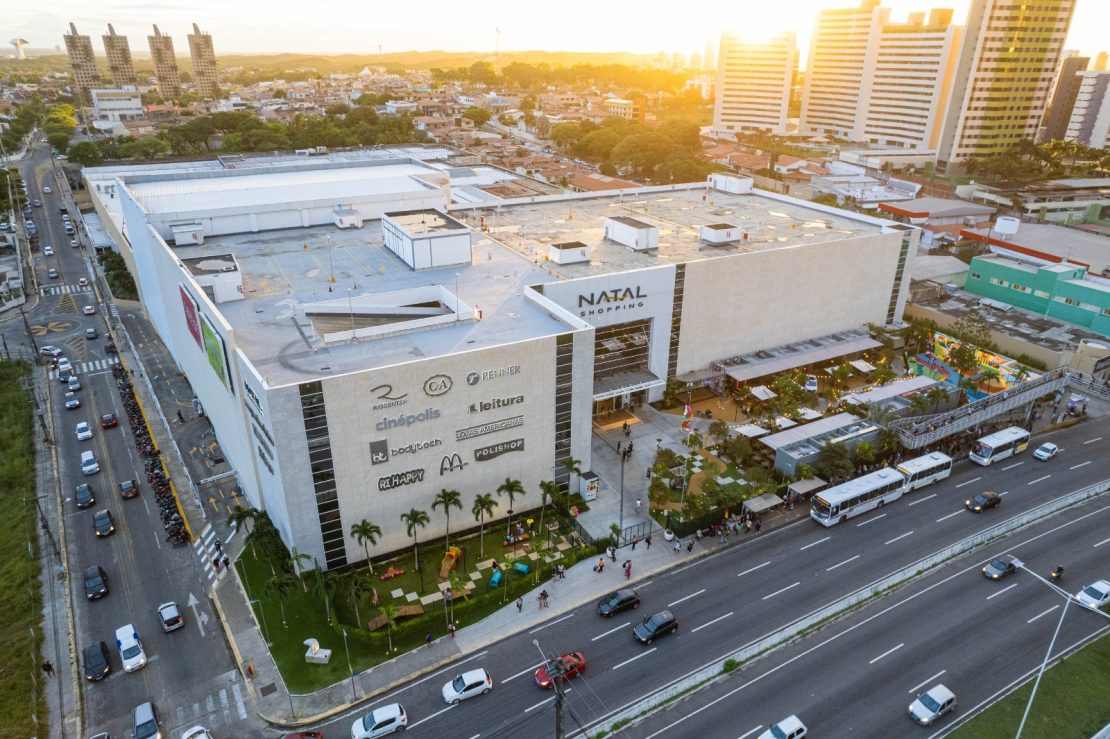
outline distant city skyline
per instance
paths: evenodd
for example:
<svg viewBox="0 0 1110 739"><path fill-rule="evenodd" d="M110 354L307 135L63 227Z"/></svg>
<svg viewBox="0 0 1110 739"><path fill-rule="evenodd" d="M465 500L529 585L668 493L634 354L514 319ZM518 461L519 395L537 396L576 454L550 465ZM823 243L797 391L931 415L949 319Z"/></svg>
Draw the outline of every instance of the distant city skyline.
<svg viewBox="0 0 1110 739"><path fill-rule="evenodd" d="M140 56L153 23L179 40L183 50L194 21L213 36L221 55L278 53L367 54L412 51L460 51L493 52L499 43L501 51L629 52L639 54L700 52L708 40L716 47L721 31L732 31L745 41L760 42L788 30L796 33L801 67L805 67L816 14L822 9L858 6L858 0L780 0L777 4L710 0L691 13L629 15L624 5L575 1L558 5L558 12L522 13L518 2L487 0L478 12L460 14L457 4L436 0L422 4L418 16L409 5L370 6L345 0L315 6L302 3L258 2L227 3L204 0L188 3L155 3L129 0L92 4L48 0L11 8L0 36L25 38L34 49L62 47L62 36L72 21L82 34L92 35L97 56L104 54L100 39L110 22L119 34L133 38L132 47ZM1110 4L1101 0L1079 0L1065 47L1092 56L1109 45L1105 29L1110 27ZM905 13L952 7L956 24L963 24L970 0L884 0L894 19L905 19ZM428 22L436 18L450 19L450 23Z"/></svg>

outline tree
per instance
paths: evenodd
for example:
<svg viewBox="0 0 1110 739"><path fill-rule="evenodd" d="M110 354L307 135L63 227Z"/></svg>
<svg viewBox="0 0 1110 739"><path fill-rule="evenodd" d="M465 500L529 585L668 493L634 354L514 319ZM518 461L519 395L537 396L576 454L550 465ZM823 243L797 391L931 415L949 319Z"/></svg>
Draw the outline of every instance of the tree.
<svg viewBox="0 0 1110 739"><path fill-rule="evenodd" d="M361 619L359 605L363 598L368 594L374 592L373 582L367 574L361 571L358 571L352 574L352 578L350 586L350 594L353 606L356 612L356 622L360 628L366 628Z"/></svg>
<svg viewBox="0 0 1110 739"><path fill-rule="evenodd" d="M369 520L364 518L359 522L351 525L350 535L356 539L360 545L362 545L366 554L369 572L373 574L372 562L369 554L367 541L371 545L377 545L378 539L382 534L381 528Z"/></svg>
<svg viewBox="0 0 1110 739"><path fill-rule="evenodd" d="M282 622L284 627L288 626L284 609L284 600L293 587L293 577L284 572L280 574L274 573L266 585L266 594L271 597L276 597L279 601L282 617Z"/></svg>
<svg viewBox="0 0 1110 739"><path fill-rule="evenodd" d="M333 611L331 604L332 597L338 586L337 576L332 573L322 571L318 566L315 570L314 587L314 592L324 599L326 621L330 624L334 624Z"/></svg>
<svg viewBox="0 0 1110 739"><path fill-rule="evenodd" d="M885 365L877 368L870 373L869 378L870 382L879 385L883 385L893 380L897 375L890 367Z"/></svg>
<svg viewBox="0 0 1110 739"><path fill-rule="evenodd" d="M407 535L414 539L414 567L420 570L420 563L418 553L418 544L417 537L418 529L426 527L430 520L428 514L423 510L412 508L409 512L400 514L400 517L406 528Z"/></svg>
<svg viewBox="0 0 1110 739"><path fill-rule="evenodd" d="M740 410L746 406L752 396L750 387L746 385L738 385L729 390L729 398L734 405L734 421L737 421Z"/></svg>
<svg viewBox="0 0 1110 739"><path fill-rule="evenodd" d="M389 653L393 652L392 639L392 631L397 627L397 619L399 615L399 609L395 604L387 603L380 606L380 613L384 618L385 624L387 628L388 644Z"/></svg>
<svg viewBox="0 0 1110 739"><path fill-rule="evenodd" d="M722 420L717 419L710 424L708 431L709 436L713 438L719 443L723 442L728 439L730 432L728 424Z"/></svg>
<svg viewBox="0 0 1110 739"><path fill-rule="evenodd" d="M289 553L290 560L298 577L301 581L304 590L307 594L307 584L303 577L305 570L302 563L313 560L311 556L305 553L301 552L294 546Z"/></svg>
<svg viewBox="0 0 1110 739"><path fill-rule="evenodd" d="M496 491L499 497L503 495L507 496L509 500L509 511L507 527L507 535L511 534L511 519L515 496L524 496L525 491L521 482L510 478L506 477L505 481L499 486Z"/></svg>
<svg viewBox="0 0 1110 739"><path fill-rule="evenodd" d="M990 325L982 314L978 311L973 309L966 312L955 321L952 327L952 333L961 340L974 345L979 348L984 348L990 346Z"/></svg>
<svg viewBox="0 0 1110 739"><path fill-rule="evenodd" d="M122 158L133 158L143 160L150 160L170 154L171 150L170 144L159 138L148 137L129 142L120 146L117 151Z"/></svg>
<svg viewBox="0 0 1110 739"><path fill-rule="evenodd" d="M849 450L843 442L826 442L823 446L819 456L818 467L826 479L832 480L850 477L854 471L854 467Z"/></svg>
<svg viewBox="0 0 1110 739"><path fill-rule="evenodd" d="M982 391L984 386L988 389L998 381L1001 377L999 370L991 366L985 366L980 369L977 382L977 389Z"/></svg>
<svg viewBox="0 0 1110 739"><path fill-rule="evenodd" d="M851 376L851 371L846 365L842 364L834 368L830 373L830 379L834 387L841 389L845 389Z"/></svg>
<svg viewBox="0 0 1110 739"><path fill-rule="evenodd" d="M541 481L539 484L541 495L541 508L540 531L543 532L544 518L547 506L555 501L559 492L557 484L553 481Z"/></svg>
<svg viewBox="0 0 1110 739"><path fill-rule="evenodd" d="M450 547L449 542L450 510L452 507L462 510L461 495L457 490L442 489L435 497L432 504L432 510L434 511L438 508L442 508L446 519L445 550Z"/></svg>
<svg viewBox="0 0 1110 739"><path fill-rule="evenodd" d="M863 465L868 465L874 462L876 457L876 450L872 444L864 441L859 443L855 450L855 463Z"/></svg>
<svg viewBox="0 0 1110 739"><path fill-rule="evenodd" d="M913 394L910 398L910 407L915 415L924 415L928 411L929 405L929 401L926 394L919 392Z"/></svg>
<svg viewBox="0 0 1110 739"><path fill-rule="evenodd" d="M480 493L475 496L471 511L475 519L480 525L480 557L484 558L484 521L487 516L492 517L497 504L490 493Z"/></svg>
<svg viewBox="0 0 1110 739"><path fill-rule="evenodd" d="M462 115L474 122L475 127L480 127L489 121L492 116L490 111L478 107L470 106Z"/></svg>
<svg viewBox="0 0 1110 739"><path fill-rule="evenodd" d="M68 148L67 155L69 160L83 166L95 166L102 163L103 157L99 148L96 144L90 141L81 141Z"/></svg>
<svg viewBox="0 0 1110 739"><path fill-rule="evenodd" d="M599 166L599 173L606 176L615 177L619 175L619 173L611 161L606 160L601 162Z"/></svg>
<svg viewBox="0 0 1110 739"><path fill-rule="evenodd" d="M930 408L934 413L941 403L949 400L949 393L941 384L937 384L926 389L925 394L929 402Z"/></svg>
<svg viewBox="0 0 1110 739"><path fill-rule="evenodd" d="M246 524L254 522L259 514L258 510L253 507L248 507L238 506L228 517L227 521L230 526L237 530L242 526L244 529L252 550L252 557L257 558L254 548L253 538L250 536L251 532L246 529Z"/></svg>
<svg viewBox="0 0 1110 739"><path fill-rule="evenodd" d="M570 485L570 475L581 476L582 472L580 465L580 460L568 455L562 462L564 468L568 473L568 495L571 489Z"/></svg>

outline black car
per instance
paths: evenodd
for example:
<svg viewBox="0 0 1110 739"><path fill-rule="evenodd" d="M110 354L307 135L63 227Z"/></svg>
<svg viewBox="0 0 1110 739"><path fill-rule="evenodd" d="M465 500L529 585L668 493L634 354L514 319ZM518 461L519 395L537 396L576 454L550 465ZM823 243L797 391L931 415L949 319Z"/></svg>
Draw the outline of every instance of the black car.
<svg viewBox="0 0 1110 739"><path fill-rule="evenodd" d="M608 595L598 603L597 610L598 614L605 617L610 617L617 613L630 608L638 608L640 604L640 599L634 590L630 589L621 589Z"/></svg>
<svg viewBox="0 0 1110 739"><path fill-rule="evenodd" d="M982 568L982 572L985 577L994 580L999 580L1008 575L1016 572L1016 568L1011 558L1008 557L1004 558L998 558L991 561Z"/></svg>
<svg viewBox="0 0 1110 739"><path fill-rule="evenodd" d="M113 517L110 510L104 509L94 513L94 526L97 538L111 536L115 530Z"/></svg>
<svg viewBox="0 0 1110 739"><path fill-rule="evenodd" d="M119 483L119 490L121 498L127 499L132 498L138 495L140 490L138 482L132 479L133 480L125 480Z"/></svg>
<svg viewBox="0 0 1110 739"><path fill-rule="evenodd" d="M637 640L645 644L650 644L657 638L677 632L678 623L671 611L664 610L646 618L634 628L634 635Z"/></svg>
<svg viewBox="0 0 1110 739"><path fill-rule="evenodd" d="M977 513L998 506L1001 501L1001 497L997 494L993 492L984 492L970 499L965 502L965 507L969 510Z"/></svg>
<svg viewBox="0 0 1110 739"><path fill-rule="evenodd" d="M84 575L84 584L86 596L90 600L100 599L99 598L108 594L109 590L106 573L100 566L94 566L86 569Z"/></svg>
<svg viewBox="0 0 1110 739"><path fill-rule="evenodd" d="M95 495L90 485L84 483L77 486L75 490L75 501L78 509L86 509L95 503Z"/></svg>
<svg viewBox="0 0 1110 739"><path fill-rule="evenodd" d="M83 652L84 677L91 682L100 680L111 674L111 668L108 645L103 641L86 646Z"/></svg>

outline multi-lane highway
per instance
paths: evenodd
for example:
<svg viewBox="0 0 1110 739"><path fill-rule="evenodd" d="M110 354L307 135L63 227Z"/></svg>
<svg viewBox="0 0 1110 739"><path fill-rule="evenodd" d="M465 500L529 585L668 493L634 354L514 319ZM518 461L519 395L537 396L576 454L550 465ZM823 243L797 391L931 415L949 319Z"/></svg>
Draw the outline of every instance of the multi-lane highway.
<svg viewBox="0 0 1110 739"><path fill-rule="evenodd" d="M567 730L589 724L677 678L736 650L837 599L950 544L1053 497L1110 476L1110 457L1104 453L1110 434L1110 420L1096 420L1035 439L1056 441L1064 450L1050 462L1038 462L1029 453L985 468L965 462L957 465L949 479L909 495L875 513L826 529L806 520L679 567L638 587L644 605L608 620L597 617L591 604L564 614L526 633L516 634L433 675L426 676L381 697L368 707L399 701L409 714L409 728L431 736L492 737L551 730L553 697L533 684L532 673L542 660L531 642L534 638L547 651L583 651L590 663L585 676L569 682ZM481 666L489 670L496 684L492 692L452 707L445 704L439 690L456 672ZM679 618L679 632L647 646L634 641L630 630L643 617L667 607ZM1002 494L1002 505L981 515L964 510L963 500L986 489ZM345 733L361 709L327 723L326 732ZM946 633L937 653L959 651L959 640ZM822 703L811 713L817 722L836 708ZM772 680L780 694L794 694L791 684ZM869 660L884 650L873 647Z"/></svg>

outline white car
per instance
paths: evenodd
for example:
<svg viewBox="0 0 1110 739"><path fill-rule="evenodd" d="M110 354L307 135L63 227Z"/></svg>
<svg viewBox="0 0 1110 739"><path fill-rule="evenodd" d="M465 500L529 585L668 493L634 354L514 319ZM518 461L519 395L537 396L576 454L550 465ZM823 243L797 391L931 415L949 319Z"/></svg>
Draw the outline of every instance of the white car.
<svg viewBox="0 0 1110 739"><path fill-rule="evenodd" d="M96 314L96 307L93 305L87 305L83 307L83 314L89 316Z"/></svg>
<svg viewBox="0 0 1110 739"><path fill-rule="evenodd" d="M182 739L213 739L212 735L205 727L197 725L189 729L182 735Z"/></svg>
<svg viewBox="0 0 1110 739"><path fill-rule="evenodd" d="M1110 582L1104 580L1100 580L1086 587L1074 596L1079 603L1094 608L1101 608L1110 601Z"/></svg>
<svg viewBox="0 0 1110 739"><path fill-rule="evenodd" d="M1036 449L1033 455L1037 459L1043 461L1047 461L1056 455L1059 451L1059 447L1052 443L1045 443Z"/></svg>
<svg viewBox="0 0 1110 739"><path fill-rule="evenodd" d="M909 706L908 713L919 725L929 726L946 713L955 709L957 702L956 696L942 684L938 684L929 690L919 695Z"/></svg>
<svg viewBox="0 0 1110 739"><path fill-rule="evenodd" d="M43 189L43 193L46 194L51 194L53 189L49 186L44 186Z"/></svg>
<svg viewBox="0 0 1110 739"><path fill-rule="evenodd" d="M54 256L54 250L52 246L48 245L43 248L43 256Z"/></svg>
<svg viewBox="0 0 1110 739"><path fill-rule="evenodd" d="M816 393L818 390L818 380L816 376L812 375L807 375L804 385L804 391L809 392Z"/></svg>
<svg viewBox="0 0 1110 739"><path fill-rule="evenodd" d="M462 701L480 694L488 693L493 687L493 680L484 669L480 668L460 674L442 687L442 695L447 704L456 704Z"/></svg>
<svg viewBox="0 0 1110 739"><path fill-rule="evenodd" d="M407 716L401 704L394 703L376 709L355 721L352 726L351 735L352 739L372 739L404 730L407 725Z"/></svg>
<svg viewBox="0 0 1110 739"><path fill-rule="evenodd" d="M51 345L45 345L40 348L40 353L42 356L55 357L59 357L63 353L61 349Z"/></svg>
<svg viewBox="0 0 1110 739"><path fill-rule="evenodd" d="M81 277L78 281L79 286L88 286L89 283L87 278L83 277Z"/></svg>
<svg viewBox="0 0 1110 739"><path fill-rule="evenodd" d="M64 357L59 357L57 364L57 368L60 374L62 372L68 371L72 372L72 365L69 359Z"/></svg>
<svg viewBox="0 0 1110 739"><path fill-rule="evenodd" d="M131 623L116 629L116 642L125 671L130 673L139 670L147 664L147 659L137 632Z"/></svg>
<svg viewBox="0 0 1110 739"><path fill-rule="evenodd" d="M760 734L759 739L800 739L807 735L807 728L796 715L792 715L773 725L767 730Z"/></svg>
<svg viewBox="0 0 1110 739"><path fill-rule="evenodd" d="M77 424L75 429L77 440L82 441L91 439L93 435L91 427L87 422L81 422Z"/></svg>

